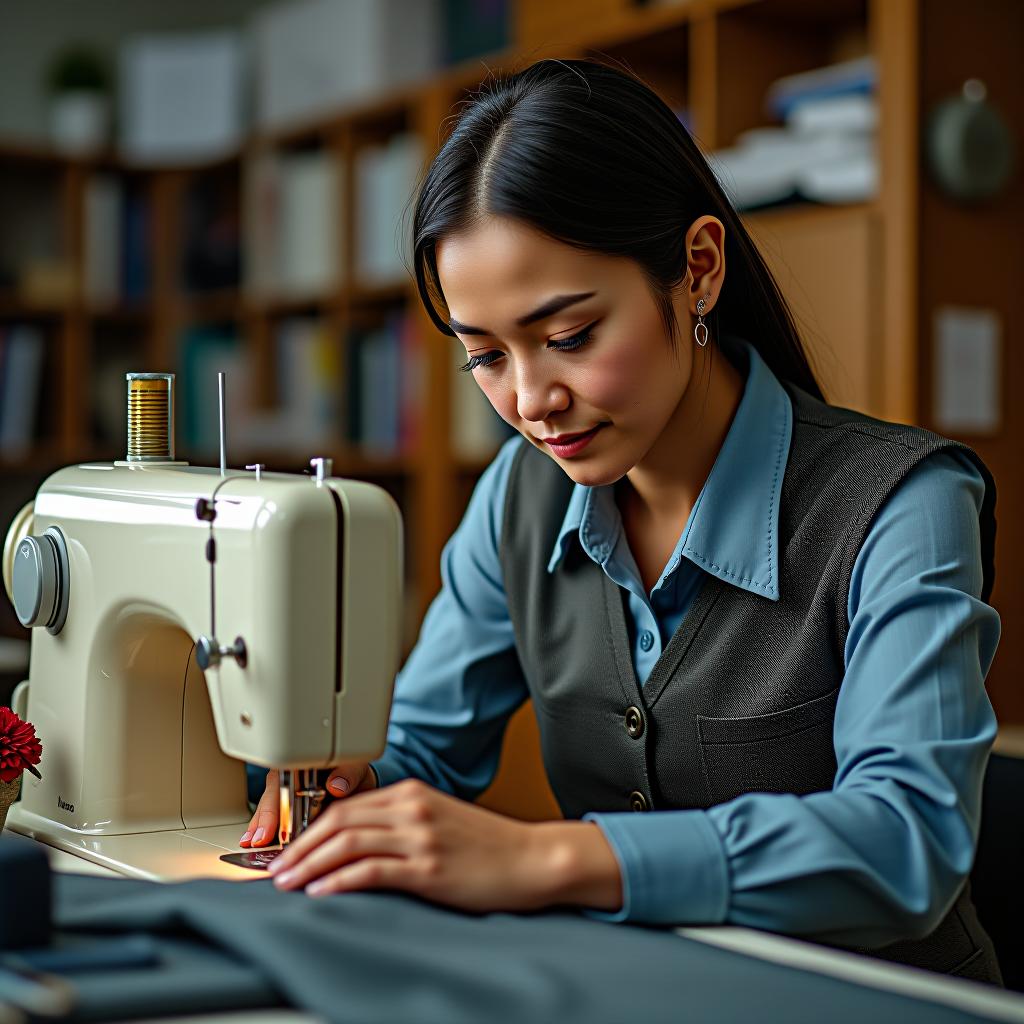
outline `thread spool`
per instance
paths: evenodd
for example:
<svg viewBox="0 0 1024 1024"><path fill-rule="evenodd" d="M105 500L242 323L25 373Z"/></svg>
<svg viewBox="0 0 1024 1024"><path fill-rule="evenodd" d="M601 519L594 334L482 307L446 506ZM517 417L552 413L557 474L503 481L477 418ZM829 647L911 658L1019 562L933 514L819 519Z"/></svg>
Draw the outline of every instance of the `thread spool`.
<svg viewBox="0 0 1024 1024"><path fill-rule="evenodd" d="M127 462L157 462L174 460L174 396L173 391L174 373L127 373Z"/></svg>

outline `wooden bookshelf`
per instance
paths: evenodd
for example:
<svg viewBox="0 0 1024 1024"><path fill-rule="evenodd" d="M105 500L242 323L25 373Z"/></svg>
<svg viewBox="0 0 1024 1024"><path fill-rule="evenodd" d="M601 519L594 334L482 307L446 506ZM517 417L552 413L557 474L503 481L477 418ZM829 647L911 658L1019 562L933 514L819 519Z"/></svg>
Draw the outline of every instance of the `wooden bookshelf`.
<svg viewBox="0 0 1024 1024"><path fill-rule="evenodd" d="M353 167L359 148L406 130L419 135L429 158L451 128L454 106L490 75L516 70L543 56L606 57L636 71L675 107L687 109L697 139L706 150L730 145L740 132L762 124L765 87L778 76L813 69L866 47L879 61L881 187L875 200L852 207L803 206L750 215L747 220L793 304L816 364L836 400L889 419L925 422L927 382L920 375L918 248L920 196L918 145L921 61L920 0L697 0L637 5L626 0L519 0L515 15L516 47L448 69L423 85L405 88L275 132L256 132L239 150L187 169L133 166L108 155L94 160L68 160L41 147L0 145L0 168L39 169L52 177L61 227L61 257L70 271L67 301L34 301L14 292L0 290L0 325L21 320L44 320L56 353L46 385L61 413L52 435L18 464L0 463L4 476L25 465L77 460L90 454L88 396L80 385L90 374L97 330L136 332L138 369L175 370L178 338L192 323L231 322L242 332L255 369L254 395L261 404L272 396L272 334L277 320L307 313L322 315L342 336L350 325L403 307L415 318L424 360L425 409L415 450L379 461L354 451L339 435L333 454L336 473L396 482L412 534L409 574L421 615L439 587L439 555L486 460L458 458L451 442L452 340L438 335L419 304L413 280L368 288L351 279L356 204ZM311 148L328 148L345 169L340 221L351 228L339 240L343 273L323 294L254 297L241 284L198 294L182 287L182 212L190 186L207 175L241 178L248 162L261 155ZM147 192L152 209L151 288L145 300L113 306L86 306L83 289L83 204L87 177L98 169L128 177ZM275 459L259 451L230 453L232 464ZM293 468L302 468L313 450L294 453Z"/></svg>

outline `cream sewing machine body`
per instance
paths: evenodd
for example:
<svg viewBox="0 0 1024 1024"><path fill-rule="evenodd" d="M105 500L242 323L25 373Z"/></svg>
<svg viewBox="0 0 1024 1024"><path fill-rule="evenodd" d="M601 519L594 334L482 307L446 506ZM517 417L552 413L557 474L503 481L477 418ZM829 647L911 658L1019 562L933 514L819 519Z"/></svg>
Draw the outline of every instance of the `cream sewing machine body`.
<svg viewBox="0 0 1024 1024"><path fill-rule="evenodd" d="M134 877L170 879L204 876L251 878L259 874L219 859L225 851L234 851L249 816L244 761L297 772L380 755L384 744L400 642L401 520L397 507L382 488L329 476L276 473L225 472L168 461L73 465L52 474L11 526L4 549L4 582L22 617L39 605L32 637L29 679L16 690L15 710L34 724L43 747L40 781L25 774L21 801L10 810L7 827ZM197 517L197 503L216 491L213 523ZM211 535L216 544L214 565L207 560Z"/></svg>

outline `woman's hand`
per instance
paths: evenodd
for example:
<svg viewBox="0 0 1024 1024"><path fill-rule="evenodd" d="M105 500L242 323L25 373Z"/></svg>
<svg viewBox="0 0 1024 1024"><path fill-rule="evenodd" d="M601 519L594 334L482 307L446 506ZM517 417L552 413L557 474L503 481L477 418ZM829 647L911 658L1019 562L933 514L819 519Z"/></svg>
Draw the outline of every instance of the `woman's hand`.
<svg viewBox="0 0 1024 1024"><path fill-rule="evenodd" d="M280 801L279 774L277 770L270 770L267 775L264 792L245 832L239 840L239 846L245 848L257 848L276 843L278 836ZM376 788L376 777L367 762L347 762L333 769L326 783L328 791L335 797L342 797L364 790Z"/></svg>
<svg viewBox="0 0 1024 1024"><path fill-rule="evenodd" d="M417 780L407 780L327 807L313 824L277 857L269 869L279 889L304 889L311 895L370 889L397 889L468 911L531 910L559 902L574 902L610 910L621 907L621 884L618 863L597 825L585 822L524 823L447 795Z"/></svg>

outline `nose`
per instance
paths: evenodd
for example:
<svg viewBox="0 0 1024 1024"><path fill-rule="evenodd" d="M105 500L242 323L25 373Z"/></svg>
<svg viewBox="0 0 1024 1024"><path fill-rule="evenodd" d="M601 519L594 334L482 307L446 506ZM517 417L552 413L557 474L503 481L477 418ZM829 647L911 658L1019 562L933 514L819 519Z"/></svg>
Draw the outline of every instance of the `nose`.
<svg viewBox="0 0 1024 1024"><path fill-rule="evenodd" d="M562 412L570 405L571 397L568 388L542 367L537 365L537 360L520 360L516 376L516 393L517 411L521 419L529 422L540 423L550 418L553 413Z"/></svg>

